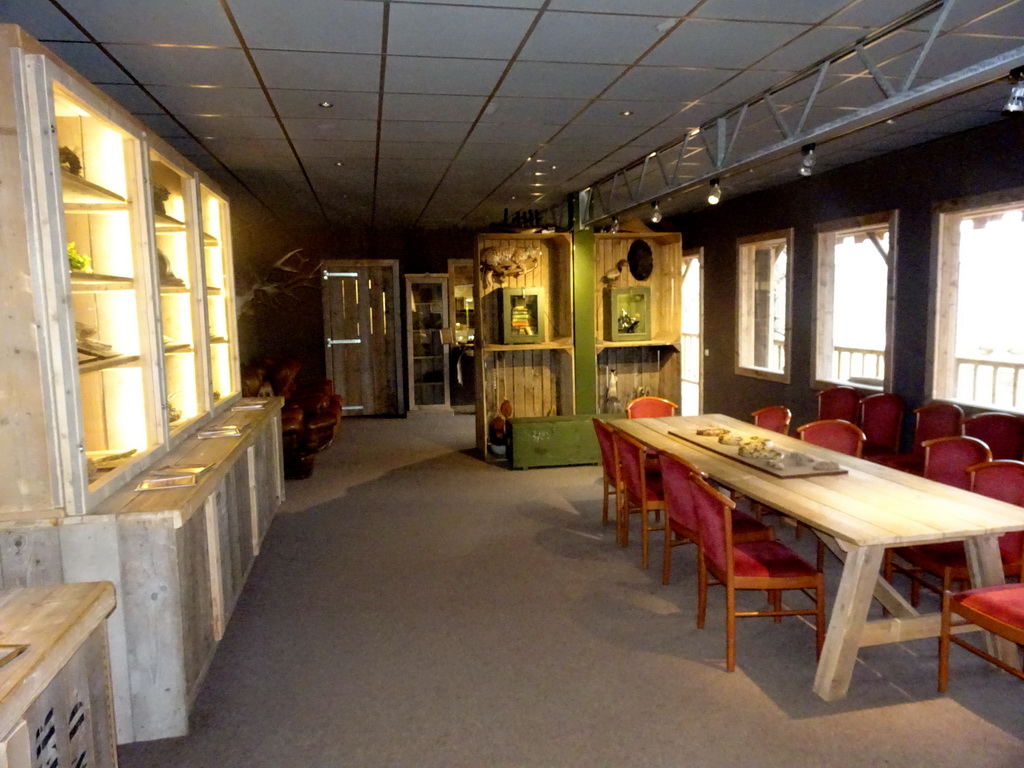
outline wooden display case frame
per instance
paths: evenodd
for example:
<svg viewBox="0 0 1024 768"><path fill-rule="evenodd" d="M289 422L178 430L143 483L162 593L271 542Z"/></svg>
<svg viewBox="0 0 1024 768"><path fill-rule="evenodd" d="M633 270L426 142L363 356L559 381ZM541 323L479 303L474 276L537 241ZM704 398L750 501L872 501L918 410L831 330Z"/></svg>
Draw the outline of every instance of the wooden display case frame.
<svg viewBox="0 0 1024 768"><path fill-rule="evenodd" d="M444 342L442 337L438 342L442 350L440 355L420 356L416 354L417 335L443 331L450 329L449 286L449 276L444 273L405 274L406 300L406 357L409 410L451 411L449 388L449 344ZM441 307L439 311L442 327L435 329L422 329L416 325L414 316L415 288L422 285L439 286ZM418 361L439 358L441 367L442 379L438 382L417 381ZM422 403L417 397L417 388L427 384L440 385L443 389L443 401L438 403Z"/></svg>
<svg viewBox="0 0 1024 768"><path fill-rule="evenodd" d="M498 415L501 404L507 399L511 404L513 417L531 417L575 414L574 361L573 239L570 233L487 233L478 236L476 258L476 345L475 352L477 399L477 448L485 458L496 458L498 454L489 449L489 423ZM544 295L541 323L543 342L503 344L502 311L502 288L541 289ZM492 270L486 268L490 256L513 256L517 252L529 251L525 263L533 268L501 278Z"/></svg>
<svg viewBox="0 0 1024 768"><path fill-rule="evenodd" d="M664 397L678 403L681 397L681 337L682 239L680 233L594 233L595 338L597 355L596 400L599 413L622 412L631 397L641 393ZM649 338L614 339L608 305L610 292L624 289L644 289L650 292ZM636 240L642 240L652 249L653 269L648 279L639 281L631 273L627 261L630 246Z"/></svg>

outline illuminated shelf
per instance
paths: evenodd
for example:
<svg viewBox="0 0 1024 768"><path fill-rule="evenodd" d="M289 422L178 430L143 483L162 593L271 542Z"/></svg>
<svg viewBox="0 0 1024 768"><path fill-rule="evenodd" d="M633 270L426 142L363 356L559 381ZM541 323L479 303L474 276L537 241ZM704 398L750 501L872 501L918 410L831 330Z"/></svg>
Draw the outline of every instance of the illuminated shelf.
<svg viewBox="0 0 1024 768"><path fill-rule="evenodd" d="M126 291L134 289L134 279L130 277L75 271L70 271L72 293L91 293L107 291Z"/></svg>
<svg viewBox="0 0 1024 768"><path fill-rule="evenodd" d="M181 232L186 232L186 223L164 214L156 213L154 216L154 224L158 234Z"/></svg>
<svg viewBox="0 0 1024 768"><path fill-rule="evenodd" d="M130 366L138 362L141 356L137 355L120 355L115 357L82 362L79 363L79 370L80 374L92 373L110 369Z"/></svg>
<svg viewBox="0 0 1024 768"><path fill-rule="evenodd" d="M219 296L223 294L221 287L211 286L208 285L206 288L207 295L212 296Z"/></svg>
<svg viewBox="0 0 1024 768"><path fill-rule="evenodd" d="M174 344L168 344L164 346L164 354L174 354L189 353L193 352L193 348L191 344L187 343L178 343Z"/></svg>
<svg viewBox="0 0 1024 768"><path fill-rule="evenodd" d="M159 290L162 295L167 294L187 294L191 291L188 285L165 284L161 283L159 287Z"/></svg>
<svg viewBox="0 0 1024 768"><path fill-rule="evenodd" d="M123 211L128 209L127 200L122 196L101 186L69 172L63 170L61 175L64 209L66 213L97 213Z"/></svg>
<svg viewBox="0 0 1024 768"><path fill-rule="evenodd" d="M219 239L209 233L203 232L203 245L207 247L214 247L220 245Z"/></svg>
<svg viewBox="0 0 1024 768"><path fill-rule="evenodd" d="M227 344L228 340L221 336L211 336L209 340L211 344Z"/></svg>

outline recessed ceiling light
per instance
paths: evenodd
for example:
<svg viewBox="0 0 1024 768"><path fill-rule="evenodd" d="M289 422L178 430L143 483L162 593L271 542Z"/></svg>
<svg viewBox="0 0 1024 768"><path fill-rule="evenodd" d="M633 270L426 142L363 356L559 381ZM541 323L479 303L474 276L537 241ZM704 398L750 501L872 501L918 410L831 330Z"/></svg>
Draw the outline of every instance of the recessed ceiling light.
<svg viewBox="0 0 1024 768"><path fill-rule="evenodd" d="M892 126L890 125L895 125L895 119L890 118L885 121L886 124Z"/></svg>
<svg viewBox="0 0 1024 768"><path fill-rule="evenodd" d="M536 176L542 176L546 174L543 172L538 171L533 173Z"/></svg>
<svg viewBox="0 0 1024 768"><path fill-rule="evenodd" d="M331 108L334 106L332 102L328 101L323 101L319 102L318 106L322 108Z"/></svg>
<svg viewBox="0 0 1024 768"><path fill-rule="evenodd" d="M337 161L336 160L335 165L339 167L343 166L343 165L342 161Z"/></svg>
<svg viewBox="0 0 1024 768"><path fill-rule="evenodd" d="M625 110L620 112L620 115L626 117L630 116L634 113L630 110Z"/></svg>
<svg viewBox="0 0 1024 768"><path fill-rule="evenodd" d="M557 167L556 165L552 165L551 168L553 170L557 169Z"/></svg>

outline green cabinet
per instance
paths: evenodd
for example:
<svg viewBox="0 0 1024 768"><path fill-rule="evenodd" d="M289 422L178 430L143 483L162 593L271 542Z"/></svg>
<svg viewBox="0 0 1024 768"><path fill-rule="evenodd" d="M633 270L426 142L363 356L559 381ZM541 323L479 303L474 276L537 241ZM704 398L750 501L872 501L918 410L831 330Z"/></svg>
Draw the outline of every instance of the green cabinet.
<svg viewBox="0 0 1024 768"><path fill-rule="evenodd" d="M565 416L517 418L509 420L510 462L512 467L518 469L600 463L601 457L591 415L567 415Z"/></svg>

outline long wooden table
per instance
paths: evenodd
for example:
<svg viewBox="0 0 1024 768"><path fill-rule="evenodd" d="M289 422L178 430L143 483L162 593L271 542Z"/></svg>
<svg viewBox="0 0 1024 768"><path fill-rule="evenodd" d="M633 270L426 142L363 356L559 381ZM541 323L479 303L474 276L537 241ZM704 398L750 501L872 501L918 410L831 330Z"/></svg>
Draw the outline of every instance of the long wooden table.
<svg viewBox="0 0 1024 768"><path fill-rule="evenodd" d="M615 427L658 450L681 457L700 467L716 482L786 514L812 528L844 564L813 689L823 700L836 700L847 695L859 647L937 636L939 632L939 614L922 615L881 577L880 569L886 547L963 540L974 586L1004 583L997 538L1003 533L1024 528L1024 508L1019 507L805 443L720 414L614 421ZM835 461L848 470L848 474L782 479L696 444L670 435L670 431L691 433L701 427L724 427L737 434L769 437L781 450L796 450L818 459ZM1009 664L1018 663L1014 644L989 636L989 649ZM869 607L874 597L892 614L890 618L868 620Z"/></svg>

